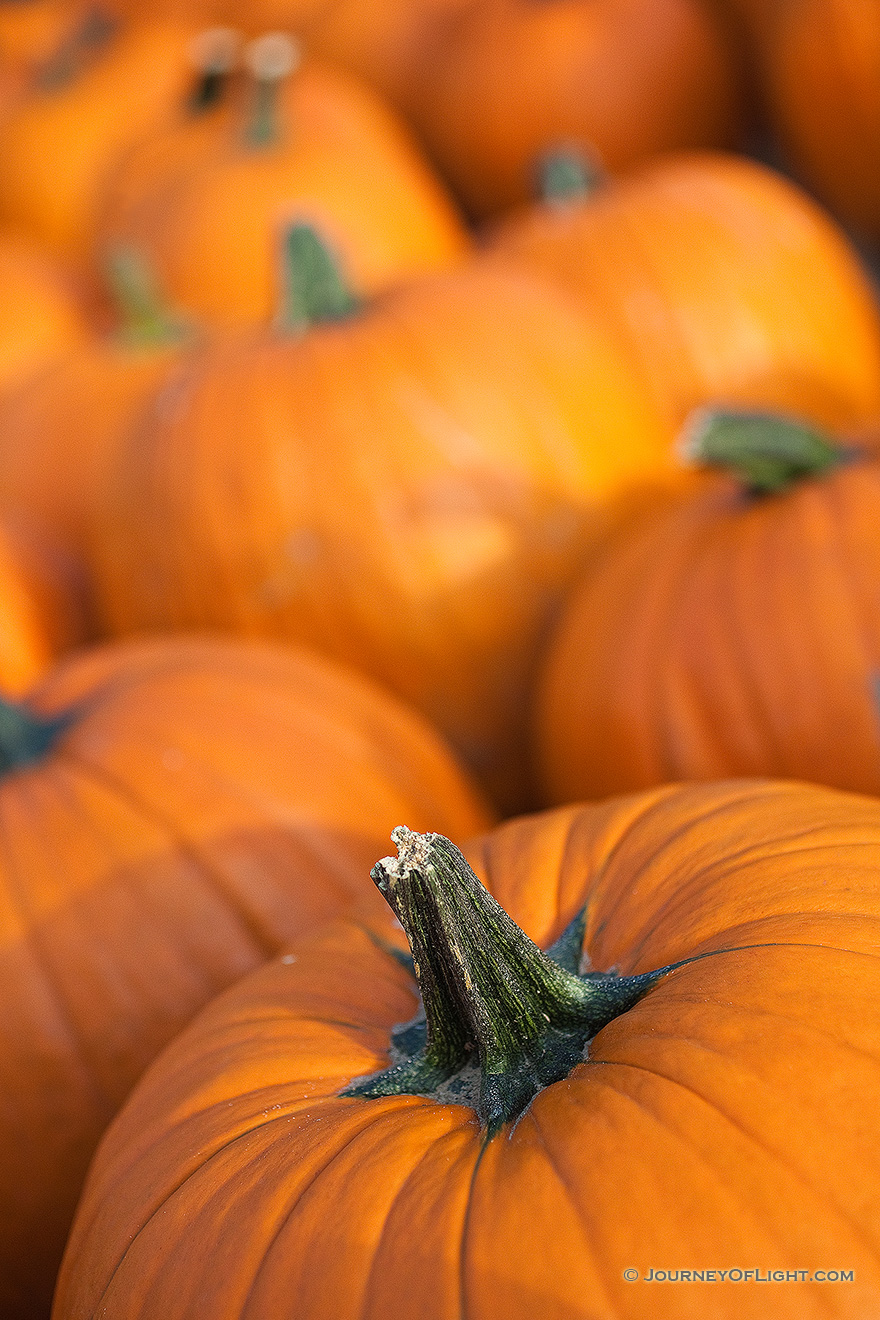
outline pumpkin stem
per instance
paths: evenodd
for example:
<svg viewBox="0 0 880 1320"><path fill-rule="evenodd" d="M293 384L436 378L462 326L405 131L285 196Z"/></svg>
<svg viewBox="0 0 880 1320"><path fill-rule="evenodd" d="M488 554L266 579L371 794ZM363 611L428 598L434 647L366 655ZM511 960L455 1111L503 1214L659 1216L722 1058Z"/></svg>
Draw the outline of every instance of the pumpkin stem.
<svg viewBox="0 0 880 1320"><path fill-rule="evenodd" d="M72 717L65 715L47 718L37 716L23 705L0 696L0 775L39 760L50 751L56 740L68 726Z"/></svg>
<svg viewBox="0 0 880 1320"><path fill-rule="evenodd" d="M458 1074L478 1071L475 1109L489 1136L519 1116L542 1088L566 1076L584 1057L585 1046L600 1029L633 1006L662 976L682 963L638 975L589 972L580 975L560 964L580 965L572 946L583 938L584 921L582 913L548 954L540 951L484 888L459 850L441 834L418 834L400 826L391 833L400 856L379 861L371 874L408 936L425 1012L393 1035L396 1052L410 1054L390 1068L351 1086L342 1094L365 1097L405 1094L434 1094Z"/></svg>
<svg viewBox="0 0 880 1320"><path fill-rule="evenodd" d="M163 304L155 278L148 262L137 249L124 245L118 245L110 249L105 258L105 275L122 322L120 337L128 344L134 346L159 345L176 342L186 336L185 326L171 317Z"/></svg>
<svg viewBox="0 0 880 1320"><path fill-rule="evenodd" d="M835 445L819 431L806 422L780 415L750 412L698 410L690 419L680 442L680 452L686 461L728 468L754 493L781 492L797 481L815 476L849 459L847 451Z"/></svg>
<svg viewBox="0 0 880 1320"><path fill-rule="evenodd" d="M280 89L283 82L297 67L301 58L299 46L291 36L282 32L269 32L249 43L244 52L245 62L254 79L253 100L245 131L245 139L248 145L257 148L269 146L280 140L279 105Z"/></svg>
<svg viewBox="0 0 880 1320"><path fill-rule="evenodd" d="M283 329L290 332L304 331L313 325L342 320L356 312L361 304L347 287L337 263L324 241L310 225L295 222L285 233L283 243L283 290L280 323Z"/></svg>
<svg viewBox="0 0 880 1320"><path fill-rule="evenodd" d="M39 90L50 93L61 90L72 82L90 61L94 58L116 33L118 26L117 20L99 8L95 8L88 11L70 34L63 40L49 60L41 68L34 83Z"/></svg>
<svg viewBox="0 0 880 1320"><path fill-rule="evenodd" d="M594 194L604 183L605 175L598 161L578 145L562 145L547 152L539 158L536 169L538 198L551 206L563 207L569 203L584 200Z"/></svg>
<svg viewBox="0 0 880 1320"><path fill-rule="evenodd" d="M196 82L187 102L190 113L197 115L207 111L220 101L224 93L230 74L237 64L240 56L241 38L239 32L232 28L218 27L207 29L196 36L190 45L190 56L196 71Z"/></svg>

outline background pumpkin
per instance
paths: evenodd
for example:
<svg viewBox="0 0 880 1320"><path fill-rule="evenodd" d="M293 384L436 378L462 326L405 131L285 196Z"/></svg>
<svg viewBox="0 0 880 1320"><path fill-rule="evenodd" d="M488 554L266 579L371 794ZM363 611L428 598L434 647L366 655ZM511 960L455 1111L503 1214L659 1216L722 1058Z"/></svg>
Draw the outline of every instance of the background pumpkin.
<svg viewBox="0 0 880 1320"><path fill-rule="evenodd" d="M70 580L65 573L66 565L59 563L48 547L16 524L0 518L0 692L7 697L22 695L48 670L56 656L82 640L83 624Z"/></svg>
<svg viewBox="0 0 880 1320"><path fill-rule="evenodd" d="M657 159L624 178L605 182L588 196L534 208L501 228L494 241L506 260L516 257L585 297L606 316L626 342L658 401L677 429L693 408L706 404L774 408L802 415L833 429L857 426L880 416L880 326L874 289L845 235L813 201L779 174L755 162L717 153L696 153Z"/></svg>
<svg viewBox="0 0 880 1320"><path fill-rule="evenodd" d="M875 456L836 463L831 448L814 474L792 471L777 493L752 494L749 468L736 455L747 444L773 455L776 435L807 435L789 422L731 419L741 438L720 427L713 445L710 421L698 435L696 453L704 449L737 475L707 477L703 488L616 532L584 573L549 644L540 685L536 728L542 779L549 800L562 802L643 787L673 779L709 779L732 774L793 776L880 795L880 611L876 589L880 576L880 466Z"/></svg>
<svg viewBox="0 0 880 1320"><path fill-rule="evenodd" d="M872 1006L879 991L880 809L876 801L798 785L751 782L669 788L592 807L578 806L510 822L467 850L494 894L541 945L551 941L587 903L584 945L592 966L639 973L690 955L713 954L661 978L644 998L594 1036L585 1062L537 1096L519 1120L488 1140L468 1105L406 1095L367 1100L338 1094L351 1080L388 1064L390 1030L416 1009L412 976L359 927L337 923L231 989L206 1010L157 1062L108 1133L92 1168L60 1277L54 1320L100 1315L106 1320L274 1320L394 1316L432 1320L465 1313L474 1320L529 1320L538 1315L614 1320L681 1320L694 1315L694 1287L626 1282L624 1269L674 1268L853 1269L853 1284L799 1282L772 1288L773 1315L781 1320L871 1314L880 1299L880 1218L871 1133L880 1068L880 1036ZM710 1309L716 1320L766 1320L769 1284L715 1280Z"/></svg>
<svg viewBox="0 0 880 1320"><path fill-rule="evenodd" d="M440 823L460 838L485 825L485 809L431 729L366 680L301 651L217 640L164 639L85 652L51 674L23 712L4 708L0 789L0 1038L0 1312L11 1320L33 1320L48 1313L54 1277L88 1160L105 1125L152 1057L211 996L301 931L359 898L367 868L383 849L390 822L402 817Z"/></svg>
<svg viewBox="0 0 880 1320"><path fill-rule="evenodd" d="M85 341L89 332L83 307L77 295L76 283L67 269L33 244L10 232L1 232L0 240L0 394L15 387L44 364L61 355L68 349Z"/></svg>
<svg viewBox="0 0 880 1320"><path fill-rule="evenodd" d="M141 251L150 261L168 300L196 318L219 323L270 319L278 311L284 230L296 220L317 226L335 250L353 289L363 297L428 271L457 264L470 249L470 241L446 191L430 170L406 127L370 88L342 70L308 59L298 68L299 50L277 34L253 43L247 52L258 75L238 85L235 94L210 115L184 121L132 153L109 182L98 242L105 251L119 244Z"/></svg>
<svg viewBox="0 0 880 1320"><path fill-rule="evenodd" d="M750 33L758 66L758 76L770 118L789 166L845 221L875 241L880 240L880 186L875 165L880 154L880 22L872 0L794 0L790 3L769 5L765 14L751 13Z"/></svg>
<svg viewBox="0 0 880 1320"><path fill-rule="evenodd" d="M216 627L307 642L365 669L412 702L439 726L508 810L526 795L526 693L543 632L583 547L613 499L633 483L667 480L674 469L670 433L663 429L615 341L563 295L521 270L476 263L403 289L369 307L297 335L286 332L223 344L192 358L134 428L110 476L95 524L93 565L105 622L113 633L178 626Z"/></svg>
<svg viewBox="0 0 880 1320"><path fill-rule="evenodd" d="M106 40L96 44L81 64L76 62L55 81L36 89L0 123L0 156L5 164L0 179L0 222L18 229L68 260L85 263L89 251L97 203L105 177L120 152L160 121L185 97L194 77L187 46L195 31L185 24L149 22L107 29Z"/></svg>
<svg viewBox="0 0 880 1320"><path fill-rule="evenodd" d="M560 142L575 142L592 151L610 172L616 173L658 153L683 148L734 146L743 131L739 66L713 6L691 0L608 0L584 5L583 0L558 0L536 5L530 0L482 0L459 7L440 40L426 48L405 108L433 157L469 210L478 217L497 213L531 198L538 157Z"/></svg>

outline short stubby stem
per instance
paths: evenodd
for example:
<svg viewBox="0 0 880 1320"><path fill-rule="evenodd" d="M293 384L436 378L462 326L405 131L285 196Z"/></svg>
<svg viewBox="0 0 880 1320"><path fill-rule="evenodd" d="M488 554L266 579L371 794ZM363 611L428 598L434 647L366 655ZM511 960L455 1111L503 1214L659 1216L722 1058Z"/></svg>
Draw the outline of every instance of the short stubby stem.
<svg viewBox="0 0 880 1320"><path fill-rule="evenodd" d="M41 760L49 751L71 721L71 715L44 717L36 715L25 706L0 696L0 775Z"/></svg>
<svg viewBox="0 0 880 1320"><path fill-rule="evenodd" d="M282 128L279 119L279 103L281 84L297 68L301 57L298 45L288 34L271 32L265 34L249 43L244 52L245 62L253 78L253 95L250 115L245 130L245 140L250 147L267 147L279 141L282 135Z"/></svg>
<svg viewBox="0 0 880 1320"><path fill-rule="evenodd" d="M440 834L418 834L400 826L391 834L400 855L380 861L371 874L408 936L425 1013L394 1033L393 1044L399 1059L389 1069L351 1085L343 1094L364 1097L413 1094L447 1098L442 1090L457 1074L478 1069L477 1114L489 1137L520 1115L542 1088L565 1077L583 1058L586 1044L605 1025L632 1007L674 965L631 977L593 971L577 974L585 920L582 912L550 951L542 953L484 888L457 847Z"/></svg>
<svg viewBox="0 0 880 1320"><path fill-rule="evenodd" d="M682 457L688 462L727 469L751 492L761 494L781 492L800 480L816 477L851 458L851 452L835 444L810 423L783 415L763 412L701 409L695 412L687 422L679 446Z"/></svg>

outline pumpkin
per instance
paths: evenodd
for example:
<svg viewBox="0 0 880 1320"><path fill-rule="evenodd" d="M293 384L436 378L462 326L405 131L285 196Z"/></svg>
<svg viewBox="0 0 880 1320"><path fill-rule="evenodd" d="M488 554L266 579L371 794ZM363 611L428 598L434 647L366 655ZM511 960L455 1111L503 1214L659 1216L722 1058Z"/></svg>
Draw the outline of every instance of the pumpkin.
<svg viewBox="0 0 880 1320"><path fill-rule="evenodd" d="M120 27L106 26L103 38L37 88L0 122L0 223L16 228L68 259L82 263L87 259L98 198L105 178L116 158L128 145L150 131L184 97L194 78L187 47L194 31L184 24L149 22Z"/></svg>
<svg viewBox="0 0 880 1320"><path fill-rule="evenodd" d="M30 376L0 399L0 509L45 544L46 550L64 563L79 605L84 632L94 631L94 610L86 558L87 532L112 451L147 398L158 389L189 343L187 331L162 308L146 267L135 253L119 251L109 273L117 312L114 331L98 336L94 334Z"/></svg>
<svg viewBox="0 0 880 1320"><path fill-rule="evenodd" d="M770 6L764 15L753 14L750 26L761 84L770 117L789 164L841 218L876 242L880 237L880 188L876 166L880 150L880 20L872 0L795 0Z"/></svg>
<svg viewBox="0 0 880 1320"><path fill-rule="evenodd" d="M30 243L10 232L0 232L0 393L14 388L44 364L61 355L70 347L85 342L89 332L84 310L73 278L64 267Z"/></svg>
<svg viewBox="0 0 880 1320"><path fill-rule="evenodd" d="M287 327L216 344L189 358L137 422L111 469L94 522L91 559L104 626L114 633L173 627L215 627L306 642L368 671L417 706L440 728L508 810L526 799L526 691L544 630L585 544L614 498L630 485L668 478L675 471L671 442L617 344L564 296L526 272L478 262L419 282L359 309L313 230L294 227L290 235Z"/></svg>
<svg viewBox="0 0 880 1320"><path fill-rule="evenodd" d="M34 80L46 79L62 61L74 58L98 37L99 30L103 25L92 8L83 0L8 0L0 6L0 113L27 93Z"/></svg>
<svg viewBox="0 0 880 1320"><path fill-rule="evenodd" d="M871 799L795 784L751 781L663 789L594 806L575 806L509 822L466 850L494 901L445 839L395 830L400 857L379 863L373 875L407 929L416 968L394 947L395 931L339 921L242 981L210 1005L156 1062L107 1134L92 1167L60 1275L53 1320L341 1320L565 1317L569 1320L680 1320L708 1313L716 1320L799 1320L875 1314L880 1306L880 1198L873 1138L880 1073L880 1031L874 1006L880 990L880 805ZM647 1281L651 1270L722 1270L697 1287ZM846 1271L849 1282L817 1282L818 1270ZM425 1014L417 1015L416 972Z"/></svg>
<svg viewBox="0 0 880 1320"><path fill-rule="evenodd" d="M594 152L610 172L617 173L666 150L734 146L742 133L741 74L725 29L712 7L698 0L609 0L584 5L583 0L484 0L462 6L444 36L426 49L406 109L430 153L472 214L484 218L530 200L536 160L558 141L578 143Z"/></svg>
<svg viewBox="0 0 880 1320"><path fill-rule="evenodd" d="M85 1170L103 1128L152 1057L214 993L272 954L290 938L359 899L364 871L381 852L389 821L410 813L426 824L443 821L459 839L486 825L487 813L442 744L425 724L365 680L303 651L230 641L171 638L86 652L52 673L25 706L2 706L0 809L2 815L0 1013L0 1314L20 1320L46 1315L54 1277Z"/></svg>
<svg viewBox="0 0 880 1320"><path fill-rule="evenodd" d="M617 531L587 567L549 643L540 683L536 724L538 753L547 800L559 802L639 788L673 779L709 779L733 774L792 776L880 795L880 600L876 591L880 575L880 464L875 456L848 454L802 424L782 418L711 414L692 423L693 456L724 469L696 491Z"/></svg>
<svg viewBox="0 0 880 1320"><path fill-rule="evenodd" d="M368 87L342 71L309 59L297 68L298 50L288 38L272 33L246 48L254 74L208 116L191 116L129 155L109 182L99 236L101 247L131 246L146 254L168 299L193 317L222 324L270 318L277 312L283 233L295 219L316 224L334 247L354 289L365 296L429 270L459 263L471 245L452 204L401 122Z"/></svg>
<svg viewBox="0 0 880 1320"><path fill-rule="evenodd" d="M54 658L80 640L83 628L77 609L72 584L65 568L42 542L12 520L0 519L0 692L7 697L22 695L49 669Z"/></svg>
<svg viewBox="0 0 880 1320"><path fill-rule="evenodd" d="M874 291L851 245L831 219L795 186L770 169L755 162L718 153L692 153L656 160L618 181L610 180L585 195L553 200L512 219L494 237L503 259L518 258L598 305L627 342L656 397L677 428L692 410L706 403L786 410L833 429L857 426L880 415L880 325Z"/></svg>

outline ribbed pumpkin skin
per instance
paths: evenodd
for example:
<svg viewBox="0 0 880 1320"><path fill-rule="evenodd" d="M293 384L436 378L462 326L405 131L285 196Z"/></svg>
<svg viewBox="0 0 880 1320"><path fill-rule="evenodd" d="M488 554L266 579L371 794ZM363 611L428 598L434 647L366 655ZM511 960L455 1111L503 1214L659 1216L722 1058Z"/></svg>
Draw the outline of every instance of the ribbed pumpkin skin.
<svg viewBox="0 0 880 1320"><path fill-rule="evenodd" d="M170 22L142 23L123 29L68 83L55 89L33 91L0 125L0 158L5 163L0 180L0 222L18 229L70 260L84 260L89 250L97 203L104 180L116 157L132 142L158 124L184 97L194 77L187 46L195 28Z"/></svg>
<svg viewBox="0 0 880 1320"><path fill-rule="evenodd" d="M541 775L549 802L563 802L640 788L674 779L708 779L736 774L790 776L880 795L880 601L876 592L880 574L880 463L864 460L765 498L747 496L734 482L708 479L704 491L618 533L588 570L569 601L548 650L539 692L537 724Z"/></svg>
<svg viewBox="0 0 880 1320"><path fill-rule="evenodd" d="M84 314L68 272L35 246L4 230L0 237L0 398L49 361L85 341L89 333Z"/></svg>
<svg viewBox="0 0 880 1320"><path fill-rule="evenodd" d="M516 1126L485 1144L472 1109L409 1096L375 1100L338 1097L349 1079L386 1066L390 1028L414 1012L413 982L359 930L340 922L220 996L157 1062L108 1133L91 1170L60 1277L53 1320L437 1320L466 1314L470 1320L693 1320L808 1320L872 1315L880 1306L880 1195L873 1141L880 1070L880 1031L873 1005L880 990L880 806L874 801L801 785L742 782L678 788L515 820L468 850L485 882L534 939L546 946L587 901L586 948L594 967L644 972L698 952L732 950L677 970L591 1041L588 1061L538 1096ZM853 1269L855 1283L654 1285L624 1281L623 1270L663 1269Z"/></svg>
<svg viewBox="0 0 880 1320"><path fill-rule="evenodd" d="M616 173L666 150L734 146L742 132L739 72L724 30L709 5L689 0L604 0L600 3L566 0L537 4L532 0L483 0L465 5L414 77L406 110L442 171L474 214L485 217L530 200L538 158L559 143L574 142L594 150L608 171Z"/></svg>
<svg viewBox="0 0 880 1320"><path fill-rule="evenodd" d="M770 114L791 165L840 217L875 240L880 239L880 181L877 163L880 158L880 16L872 0L796 0L772 6L758 25L758 59Z"/></svg>
<svg viewBox="0 0 880 1320"><path fill-rule="evenodd" d="M855 426L880 413L880 326L874 293L850 245L832 220L801 191L770 169L747 160L715 153L696 153L659 159L620 181L613 181L582 203L535 209L507 225L495 240L505 258L518 257L599 305L627 341L648 382L675 425L680 425L692 408L708 402L795 411L831 428Z"/></svg>
<svg viewBox="0 0 880 1320"><path fill-rule="evenodd" d="M91 338L30 376L23 384L0 399L0 508L53 541L81 565L91 512L112 454L149 397L156 392L182 353L181 343L134 346L116 338Z"/></svg>
<svg viewBox="0 0 880 1320"><path fill-rule="evenodd" d="M214 994L315 923L372 894L366 871L385 848L388 830L401 818L418 817L430 826L442 820L460 839L486 825L486 812L438 740L418 719L362 679L303 652L224 641L164 639L85 653L51 675L33 702L46 712L76 709L74 721L45 759L0 779L0 1314L28 1320L48 1314L54 1276L89 1159L107 1122L153 1056Z"/></svg>
<svg viewBox="0 0 880 1320"><path fill-rule="evenodd" d="M286 80L279 96L277 141L256 147L246 142L251 100L247 87L221 111L186 122L133 152L110 180L98 240L100 245L127 244L146 254L169 301L203 321L224 324L268 320L279 312L282 234L293 220L314 224L335 251L353 290L364 297L429 271L456 265L472 245L451 201L404 125L367 85L339 69L309 59Z"/></svg>
<svg viewBox="0 0 880 1320"><path fill-rule="evenodd" d="M522 790L527 683L547 621L605 504L629 483L667 477L673 469L671 435L663 428L616 344L567 300L527 273L478 265L419 283L340 325L319 327L298 338L275 336L217 348L181 374L134 430L109 486L95 537L95 573L106 622L114 632L173 626L206 626L304 641L368 671L427 713L509 805Z"/></svg>

